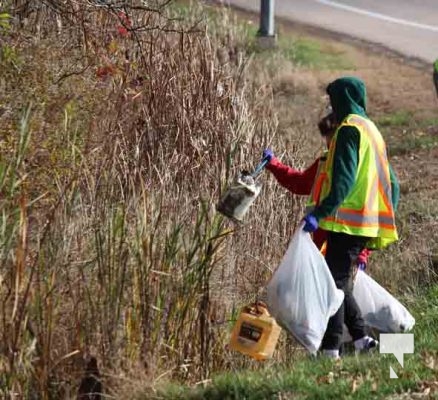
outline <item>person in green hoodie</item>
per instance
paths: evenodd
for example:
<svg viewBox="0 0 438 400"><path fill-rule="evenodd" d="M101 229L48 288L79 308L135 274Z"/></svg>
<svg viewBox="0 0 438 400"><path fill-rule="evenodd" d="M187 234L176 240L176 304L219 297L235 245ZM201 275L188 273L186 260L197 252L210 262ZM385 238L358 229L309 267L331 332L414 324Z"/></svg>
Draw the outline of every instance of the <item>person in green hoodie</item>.
<svg viewBox="0 0 438 400"><path fill-rule="evenodd" d="M343 290L345 295L343 303L337 312L330 318L321 347L323 354L335 358L339 358L344 321L348 327L357 352L366 351L378 346L378 341L367 335L361 314L352 294L354 273L358 255L364 248L381 249L398 239L394 214L399 198L399 185L393 170L388 162L385 143L379 131L366 114L366 88L362 80L354 77L343 77L331 82L326 89L338 127L330 143L326 164L326 176L321 189L321 200L304 218L304 231L313 232L319 228L327 230L327 243L326 260L337 287Z"/></svg>

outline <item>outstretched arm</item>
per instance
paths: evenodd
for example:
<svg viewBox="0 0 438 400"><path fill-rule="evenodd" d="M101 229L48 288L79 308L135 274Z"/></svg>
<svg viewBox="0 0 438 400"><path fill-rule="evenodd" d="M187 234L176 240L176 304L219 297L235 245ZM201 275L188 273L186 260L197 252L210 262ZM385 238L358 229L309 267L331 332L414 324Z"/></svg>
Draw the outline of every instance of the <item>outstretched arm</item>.
<svg viewBox="0 0 438 400"><path fill-rule="evenodd" d="M294 169L280 162L277 158L273 157L266 167L274 176L279 183L279 184L295 194L302 195L309 195L311 191L317 172L318 168L319 159L315 160L313 164L310 167L303 171Z"/></svg>

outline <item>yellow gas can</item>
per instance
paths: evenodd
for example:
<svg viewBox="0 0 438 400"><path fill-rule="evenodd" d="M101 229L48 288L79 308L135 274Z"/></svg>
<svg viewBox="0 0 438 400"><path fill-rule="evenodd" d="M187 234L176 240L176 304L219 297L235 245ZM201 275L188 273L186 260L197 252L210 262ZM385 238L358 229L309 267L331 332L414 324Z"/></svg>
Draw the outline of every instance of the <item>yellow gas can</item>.
<svg viewBox="0 0 438 400"><path fill-rule="evenodd" d="M274 351L281 331L280 327L270 315L265 304L261 302L247 306L242 309L237 321L233 328L231 335L230 344L231 348L244 354L248 355L257 360L264 360L272 357Z"/></svg>

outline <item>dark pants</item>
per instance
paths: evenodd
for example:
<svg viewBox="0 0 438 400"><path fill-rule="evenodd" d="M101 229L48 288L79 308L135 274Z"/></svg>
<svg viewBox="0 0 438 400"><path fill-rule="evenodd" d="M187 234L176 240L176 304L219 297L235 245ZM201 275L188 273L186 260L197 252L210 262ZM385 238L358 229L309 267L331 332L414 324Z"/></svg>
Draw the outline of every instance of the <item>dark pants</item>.
<svg viewBox="0 0 438 400"><path fill-rule="evenodd" d="M328 232L327 239L327 245L326 260L337 287L343 291L345 295L343 303L339 309L329 320L326 332L322 342L322 349L339 349L341 345L343 333L343 327L344 321L354 341L365 336L365 331L364 322L357 304L352 294L353 286L353 274L357 256L361 252L369 238L360 236L356 236L333 232Z"/></svg>

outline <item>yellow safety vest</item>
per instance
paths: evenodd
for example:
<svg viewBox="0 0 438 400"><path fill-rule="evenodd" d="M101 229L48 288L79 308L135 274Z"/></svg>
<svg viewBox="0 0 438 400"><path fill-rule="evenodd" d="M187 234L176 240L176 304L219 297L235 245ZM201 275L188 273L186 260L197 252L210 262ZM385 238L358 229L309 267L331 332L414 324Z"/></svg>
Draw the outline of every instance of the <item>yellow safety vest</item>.
<svg viewBox="0 0 438 400"><path fill-rule="evenodd" d="M360 133L359 159L356 180L350 192L334 214L320 220L318 225L325 230L372 238L366 246L371 249L376 249L385 247L398 239L392 200L390 175L385 143L379 131L372 121L355 114L349 114L344 120L337 130L331 142L325 167L326 175L321 188L321 200L329 194L333 177L333 160L338 132L344 126L351 126L356 128Z"/></svg>
<svg viewBox="0 0 438 400"><path fill-rule="evenodd" d="M310 213L320 202L321 192L322 187L324 182L327 178L326 163L328 151L325 151L318 161L318 167L317 171L312 187L311 192L308 198L306 205L306 214Z"/></svg>

